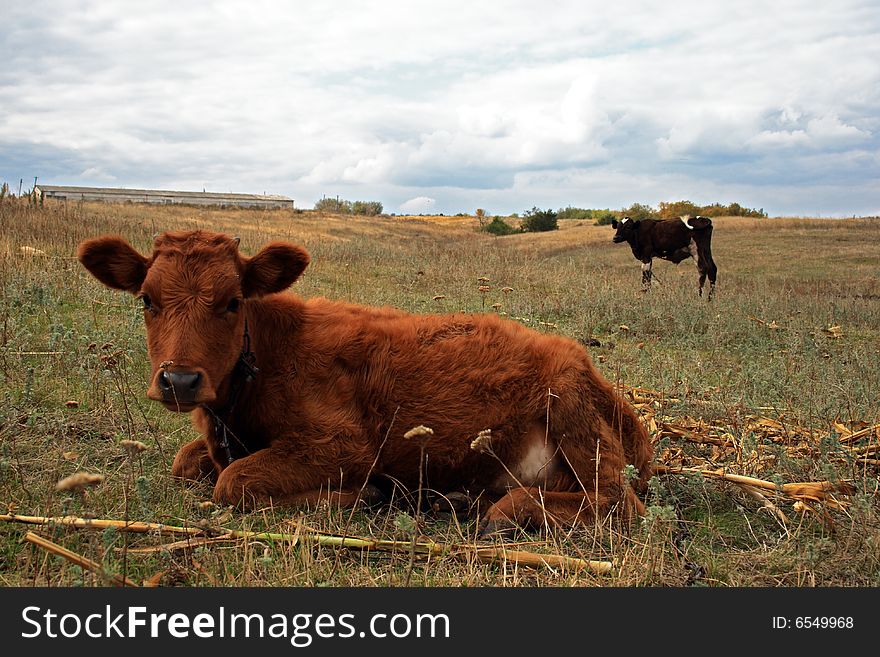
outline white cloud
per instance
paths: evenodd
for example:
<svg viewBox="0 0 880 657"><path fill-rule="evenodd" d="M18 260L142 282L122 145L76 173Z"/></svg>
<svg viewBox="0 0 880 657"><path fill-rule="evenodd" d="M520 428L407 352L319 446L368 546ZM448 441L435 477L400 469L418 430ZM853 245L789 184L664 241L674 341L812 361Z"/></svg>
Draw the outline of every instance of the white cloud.
<svg viewBox="0 0 880 657"><path fill-rule="evenodd" d="M85 180L92 180L115 181L116 177L107 173L98 167L89 167L78 174L78 178Z"/></svg>
<svg viewBox="0 0 880 657"><path fill-rule="evenodd" d="M399 209L401 213L410 214L422 214L427 213L431 210L431 206L435 203L435 199L423 196L419 196L408 200L400 204Z"/></svg>
<svg viewBox="0 0 880 657"><path fill-rule="evenodd" d="M764 130L757 134L749 140L749 145L758 150L766 148L794 148L801 147L813 150L822 149L831 150L843 148L865 142L872 136L867 132L841 122L834 113L810 118L804 122L795 120L786 121L801 127L785 130ZM797 114L799 120L803 115Z"/></svg>
<svg viewBox="0 0 880 657"><path fill-rule="evenodd" d="M831 4L748 0L731 5L693 0L671 3L564 1L547 8L524 1L496 5L461 1L305 4L215 2L210 8L166 1L122 8L93 0L5 7L0 44L0 179L35 176L61 184L89 170L125 185L287 192L304 207L325 194L382 200L388 208L418 197L433 198L432 211L455 212L491 202L496 212L520 211L535 204L562 206L584 197L564 180L607 180L616 191L612 206L628 204L676 175L675 196L695 198L706 190L751 205L769 189L825 185L829 207L858 212L875 195L880 141L880 6L855 0ZM541 179L548 187L528 188L521 181ZM825 182L847 174L847 187Z"/></svg>
<svg viewBox="0 0 880 657"><path fill-rule="evenodd" d="M482 138L501 138L509 135L515 123L513 111L493 101L477 105L465 104L456 108L460 127L463 133Z"/></svg>
<svg viewBox="0 0 880 657"><path fill-rule="evenodd" d="M868 137L868 133L850 125L845 125L835 114L827 114L820 117L810 119L807 125L807 132L813 139L816 145L840 145L858 142Z"/></svg>

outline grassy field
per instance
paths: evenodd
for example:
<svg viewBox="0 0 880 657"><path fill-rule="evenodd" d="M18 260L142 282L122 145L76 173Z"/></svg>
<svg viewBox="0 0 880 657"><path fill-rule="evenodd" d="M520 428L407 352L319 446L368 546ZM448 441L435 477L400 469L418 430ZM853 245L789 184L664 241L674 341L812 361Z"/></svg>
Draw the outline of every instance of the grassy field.
<svg viewBox="0 0 880 657"><path fill-rule="evenodd" d="M611 244L612 229L569 220L556 232L495 238L478 232L470 217L341 217L304 213L94 204L51 204L38 208L5 198L0 212L0 514L126 519L201 527L302 533L296 543L262 536L177 548L164 536L107 530L81 531L54 525L38 533L136 583L199 585L509 586L634 585L671 586L880 586L880 428L880 220L715 219L713 250L719 269L719 290L711 304L696 295L696 267L655 262L656 286L647 294L640 293L640 271L627 246ZM211 506L208 485L186 485L169 477L175 449L196 437L187 417L171 414L144 397L149 372L138 300L103 288L77 262L73 254L81 239L107 233L121 234L145 252L158 231L198 227L241 235L243 253L254 253L267 239L288 239L305 245L314 260L293 292L417 311L499 312L536 329L587 340L598 367L630 397L652 434L661 466L746 475L772 486L722 480L713 475L665 473L652 479L646 517L625 528L608 522L567 532L519 535L515 549L613 562L607 575L566 567L530 568L505 560L485 564L469 552L416 556L409 547L414 537L474 545L475 522L400 506L370 511L274 508L246 514ZM26 526L3 521L0 525L0 583L7 586L105 584L105 577L23 541ZM343 549L306 540L305 529L401 542L398 549L386 552ZM81 491L56 491L56 481L81 470L102 475L104 483ZM792 494L786 483L825 481L839 488L830 494ZM148 449L130 455L122 440L141 440ZM480 292L481 276L491 290Z"/></svg>

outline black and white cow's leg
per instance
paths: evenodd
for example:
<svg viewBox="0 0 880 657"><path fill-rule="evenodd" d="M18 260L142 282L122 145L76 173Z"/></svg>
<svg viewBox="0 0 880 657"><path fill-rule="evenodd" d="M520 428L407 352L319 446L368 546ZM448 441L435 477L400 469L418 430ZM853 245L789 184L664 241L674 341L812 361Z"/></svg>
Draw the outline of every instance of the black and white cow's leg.
<svg viewBox="0 0 880 657"><path fill-rule="evenodd" d="M687 248L690 255L693 259L698 271L699 277L699 291L698 289L699 296L702 296L704 284L706 279L707 273L696 242L694 239L691 239Z"/></svg>
<svg viewBox="0 0 880 657"><path fill-rule="evenodd" d="M652 260L648 259L647 261L643 261L642 266L642 291L646 292L650 288L652 279Z"/></svg>
<svg viewBox="0 0 880 657"><path fill-rule="evenodd" d="M717 268L712 257L710 246L708 242L698 249L697 260L698 267L700 274L700 294L702 297L702 289L705 281L708 275L710 284L707 299L711 301L715 290L717 275Z"/></svg>
<svg viewBox="0 0 880 657"><path fill-rule="evenodd" d="M708 295L708 300L711 300L715 291L717 276L717 268L711 255L711 251L707 248L705 253L706 265L706 269L709 279L710 285Z"/></svg>

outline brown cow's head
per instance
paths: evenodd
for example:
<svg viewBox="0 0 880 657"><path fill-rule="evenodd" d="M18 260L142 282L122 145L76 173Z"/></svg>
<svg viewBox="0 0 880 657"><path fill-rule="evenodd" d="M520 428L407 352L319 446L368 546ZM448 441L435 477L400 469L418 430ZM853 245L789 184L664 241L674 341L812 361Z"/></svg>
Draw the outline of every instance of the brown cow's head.
<svg viewBox="0 0 880 657"><path fill-rule="evenodd" d="M297 279L309 263L308 252L295 245L279 242L269 244L253 257L242 256L238 251L238 238L204 231L165 233L156 238L152 255L144 257L122 238L106 236L83 241L78 248L78 259L97 279L109 287L130 292L143 300L148 349L152 367L152 380L147 395L172 410L187 412L202 404L210 404L218 399L219 390L234 368L241 352L247 299L282 291Z"/></svg>
<svg viewBox="0 0 880 657"><path fill-rule="evenodd" d="M630 217L625 217L619 221L613 219L611 223L612 227L617 230L612 240L614 243L627 242L631 240L635 235L639 228L640 221L631 219Z"/></svg>

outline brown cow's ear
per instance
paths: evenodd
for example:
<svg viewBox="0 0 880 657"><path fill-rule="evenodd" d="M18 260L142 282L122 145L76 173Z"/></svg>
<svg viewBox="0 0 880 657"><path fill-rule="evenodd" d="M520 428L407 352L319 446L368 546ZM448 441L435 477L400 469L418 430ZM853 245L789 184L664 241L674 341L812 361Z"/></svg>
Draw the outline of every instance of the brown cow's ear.
<svg viewBox="0 0 880 657"><path fill-rule="evenodd" d="M611 224L612 228L616 229L618 225L618 223L616 219L612 219Z"/></svg>
<svg viewBox="0 0 880 657"><path fill-rule="evenodd" d="M122 238L105 236L84 241L78 247L77 256L82 265L96 278L106 286L135 294L139 292L147 272L149 261Z"/></svg>
<svg viewBox="0 0 880 657"><path fill-rule="evenodd" d="M245 265L242 277L242 292L245 297L255 297L282 291L291 285L302 273L310 262L309 254L299 246L281 242L276 242L266 246L252 258L245 260Z"/></svg>

